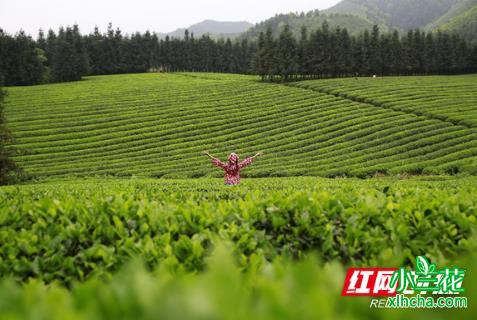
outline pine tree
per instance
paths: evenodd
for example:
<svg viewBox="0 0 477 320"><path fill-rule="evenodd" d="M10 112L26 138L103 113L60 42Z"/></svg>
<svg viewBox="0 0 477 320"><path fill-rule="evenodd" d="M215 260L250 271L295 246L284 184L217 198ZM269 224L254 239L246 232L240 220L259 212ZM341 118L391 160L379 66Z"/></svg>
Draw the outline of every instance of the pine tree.
<svg viewBox="0 0 477 320"><path fill-rule="evenodd" d="M310 68L308 73L314 77L318 76L322 74L324 70L324 65L326 62L325 50L326 51L325 45L325 41L322 30L318 29L310 35L309 44L309 64Z"/></svg>
<svg viewBox="0 0 477 320"><path fill-rule="evenodd" d="M391 64L390 69L391 74L396 75L402 74L404 70L404 66L406 63L405 57L403 53L402 45L398 31L394 30L392 34L390 46L390 50L389 51L391 55L389 59Z"/></svg>
<svg viewBox="0 0 477 320"><path fill-rule="evenodd" d="M253 71L261 77L262 81L264 81L267 75L266 60L267 57L265 43L265 34L261 31L258 38L257 51L256 55L255 55L252 63L253 63L252 67Z"/></svg>
<svg viewBox="0 0 477 320"><path fill-rule="evenodd" d="M363 40L362 34L357 37L352 37L351 42L352 52L352 56L351 60L352 62L351 71L353 75L357 78L360 74L362 68L361 68L364 57L363 44L362 46Z"/></svg>
<svg viewBox="0 0 477 320"><path fill-rule="evenodd" d="M51 66L53 51L57 37L55 32L51 29L48 32L48 34L46 40L46 47L45 51L48 62L48 66L52 67Z"/></svg>
<svg viewBox="0 0 477 320"><path fill-rule="evenodd" d="M237 64L238 62L238 72L241 73L245 74L249 73L249 62L251 59L251 50L248 39L242 39L239 44L236 50L239 52L238 57Z"/></svg>
<svg viewBox="0 0 477 320"><path fill-rule="evenodd" d="M19 179L21 174L21 171L12 160L12 156L14 155L14 151L10 145L12 141L10 133L7 126L4 110L4 104L3 104L5 93L0 85L0 185L12 183ZM2 81L1 76L0 74L0 81Z"/></svg>
<svg viewBox="0 0 477 320"><path fill-rule="evenodd" d="M278 74L278 70L279 68L277 58L276 43L273 37L272 29L268 28L265 33L264 46L264 67L268 76L268 79L273 81L276 74Z"/></svg>
<svg viewBox="0 0 477 320"><path fill-rule="evenodd" d="M393 61L392 60L392 39L390 34L382 34L380 40L380 52L381 56L380 57L382 64L382 74L385 75L392 74Z"/></svg>
<svg viewBox="0 0 477 320"><path fill-rule="evenodd" d="M172 56L170 38L169 36L166 36L163 42L161 42L160 50L162 59L162 65L164 70L167 71L173 71L172 66Z"/></svg>
<svg viewBox="0 0 477 320"><path fill-rule="evenodd" d="M437 58L438 73L447 74L451 73L454 63L453 59L453 55L450 38L448 34L438 31L436 44Z"/></svg>
<svg viewBox="0 0 477 320"><path fill-rule="evenodd" d="M319 69L321 70L322 76L328 77L334 68L334 55L333 51L334 43L331 33L329 29L329 25L326 20L322 25L321 30L321 35L322 39L321 46L320 45L323 59L320 64Z"/></svg>
<svg viewBox="0 0 477 320"><path fill-rule="evenodd" d="M477 44L476 44L471 51L471 56L470 61L469 72L477 72Z"/></svg>
<svg viewBox="0 0 477 320"><path fill-rule="evenodd" d="M377 74L382 75L382 64L381 57L382 57L380 45L380 33L378 25L374 25L371 34L368 53L369 61L369 67L371 74L375 75Z"/></svg>
<svg viewBox="0 0 477 320"><path fill-rule="evenodd" d="M52 59L51 63L52 71L52 75L53 81L59 82L68 81L74 81L80 79L76 73L75 68L75 51L74 47L72 43L72 39L67 40L66 31L62 28L60 28L58 35L54 43L52 50Z"/></svg>
<svg viewBox="0 0 477 320"><path fill-rule="evenodd" d="M337 30L336 51L337 49L336 62L336 66L337 76L344 76L348 75L352 73L351 68L352 70L352 46L351 39L348 32L346 28L341 30Z"/></svg>
<svg viewBox="0 0 477 320"><path fill-rule="evenodd" d="M45 56L43 50L39 49L33 39L22 31L18 33L13 37L0 30L0 72L4 77L5 85L32 85L42 83L44 79L46 57Z"/></svg>
<svg viewBox="0 0 477 320"><path fill-rule="evenodd" d="M362 41L362 50L363 50L361 66L360 70L360 74L367 75L372 75L372 58L373 54L371 52L371 38L368 30L366 29L363 34Z"/></svg>
<svg viewBox="0 0 477 320"><path fill-rule="evenodd" d="M55 40L52 50L52 59L51 64L53 80L59 82L81 80L82 75L87 72L87 58L83 42L80 36L77 26L74 27L61 28Z"/></svg>
<svg viewBox="0 0 477 320"><path fill-rule="evenodd" d="M310 57L309 56L309 49L308 42L309 44L308 35L308 31L306 27L307 26L302 26L300 34L300 39L298 44L297 53L297 61L298 66L297 68L298 72L301 76L305 76L310 73L309 72Z"/></svg>
<svg viewBox="0 0 477 320"><path fill-rule="evenodd" d="M437 69L436 54L437 56L435 45L434 37L432 33L427 33L426 37L425 38L425 50L424 55L425 65L424 72L427 74L432 74L437 73Z"/></svg>
<svg viewBox="0 0 477 320"><path fill-rule="evenodd" d="M47 51L47 41L45 37L45 35L42 29L39 29L37 41L37 47L41 49L45 52Z"/></svg>
<svg viewBox="0 0 477 320"><path fill-rule="evenodd" d="M283 81L288 81L292 75L296 74L297 68L297 46L296 41L292 34L289 26L285 25L282 31L279 36L278 44L277 49L277 61L279 66L278 71Z"/></svg>
<svg viewBox="0 0 477 320"><path fill-rule="evenodd" d="M413 44L413 50L416 62L416 66L415 73L422 74L426 68L425 51L425 35L418 29L414 30L412 46Z"/></svg>
<svg viewBox="0 0 477 320"><path fill-rule="evenodd" d="M103 61L105 60L104 53L101 43L105 41L97 26L95 26L93 33L89 35L85 38L85 45L88 55L88 61L90 68L91 74L99 75L104 73L104 65Z"/></svg>
<svg viewBox="0 0 477 320"><path fill-rule="evenodd" d="M80 76L88 74L89 70L89 65L88 58L83 38L79 30L78 25L74 25L71 31L72 33L72 41L75 51L76 63L76 71Z"/></svg>
<svg viewBox="0 0 477 320"><path fill-rule="evenodd" d="M414 42L414 34L413 30L409 30L406 37L403 41L405 60L407 62L405 68L405 74L407 75L411 75L415 73L418 68L418 59L416 49L417 47Z"/></svg>

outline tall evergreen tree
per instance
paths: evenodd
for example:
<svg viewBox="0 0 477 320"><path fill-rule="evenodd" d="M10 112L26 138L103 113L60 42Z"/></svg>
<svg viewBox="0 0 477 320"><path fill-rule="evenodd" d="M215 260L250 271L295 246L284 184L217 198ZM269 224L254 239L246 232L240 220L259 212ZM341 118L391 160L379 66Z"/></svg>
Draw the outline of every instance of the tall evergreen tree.
<svg viewBox="0 0 477 320"><path fill-rule="evenodd" d="M31 85L41 83L43 80L45 69L44 64L46 60L43 50L39 49L33 39L22 31L18 33L13 37L5 33L0 28L0 73L2 73L4 77L6 85Z"/></svg>
<svg viewBox="0 0 477 320"><path fill-rule="evenodd" d="M326 52L324 35L322 29L318 29L311 33L309 41L309 61L310 69L308 73L313 76L317 76L324 73L324 66L326 62L326 57L325 52Z"/></svg>
<svg viewBox="0 0 477 320"><path fill-rule="evenodd" d="M361 34L357 37L352 37L351 41L352 53L352 59L351 57L352 62L351 71L353 75L357 77L361 74L362 68L362 63L364 60L364 52L362 43L363 41L363 35Z"/></svg>
<svg viewBox="0 0 477 320"><path fill-rule="evenodd" d="M47 41L45 37L44 31L41 28L38 33L37 43L37 47L41 49L45 52L47 51Z"/></svg>
<svg viewBox="0 0 477 320"><path fill-rule="evenodd" d="M380 33L378 25L374 25L371 34L368 53L369 69L372 75L382 75L382 68L383 70L382 61L382 57L380 43Z"/></svg>
<svg viewBox="0 0 477 320"><path fill-rule="evenodd" d="M337 30L336 38L337 36L336 45L337 54L336 57L336 67L337 75L341 76L345 76L351 74L352 62L352 45L350 37L348 32L346 28L345 29Z"/></svg>
<svg viewBox="0 0 477 320"><path fill-rule="evenodd" d="M278 44L277 49L277 61L279 65L278 71L280 75L284 81L288 81L290 77L296 74L298 65L297 64L297 46L296 41L292 34L289 26L285 25L282 31L279 36Z"/></svg>
<svg viewBox="0 0 477 320"><path fill-rule="evenodd" d="M371 52L371 39L370 34L368 30L365 30L363 34L362 41L362 51L363 51L361 64L360 73L360 74L367 75L372 75L372 58L373 54Z"/></svg>
<svg viewBox="0 0 477 320"><path fill-rule="evenodd" d="M21 171L12 160L12 156L14 155L14 151L10 145L12 141L10 133L7 127L6 119L4 109L4 99L5 93L0 85L0 185L3 185L15 182L19 177ZM2 75L0 75L0 82L2 81L1 79Z"/></svg>
<svg viewBox="0 0 477 320"><path fill-rule="evenodd" d="M269 79L270 80L274 80L275 75L277 75L279 69L278 65L276 47L276 43L273 37L272 29L268 28L265 33L264 46L264 66Z"/></svg>
<svg viewBox="0 0 477 320"><path fill-rule="evenodd" d="M52 59L51 64L53 80L58 82L69 81L74 81L81 80L82 75L86 74L87 68L87 58L83 42L80 36L77 26L73 27L61 28L54 42L52 50Z"/></svg>
<svg viewBox="0 0 477 320"><path fill-rule="evenodd" d="M263 82L268 74L268 71L266 65L267 54L266 51L265 34L261 31L258 38L257 51L257 52L253 60L253 66L252 66L255 73L259 75L261 78Z"/></svg>
<svg viewBox="0 0 477 320"><path fill-rule="evenodd" d="M391 37L390 50L389 48L390 55L391 55L389 59L391 64L390 67L390 74L394 75L398 75L404 73L404 66L406 63L405 57L403 51L402 45L398 31L394 30Z"/></svg>
<svg viewBox="0 0 477 320"><path fill-rule="evenodd" d="M434 37L432 33L427 33L426 37L425 38L425 43L424 47L425 49L424 54L424 58L425 64L423 72L426 74L433 74L437 72L437 66L436 57L437 53L436 51Z"/></svg>
<svg viewBox="0 0 477 320"><path fill-rule="evenodd" d="M471 50L470 52L471 56L470 61L469 72L477 72L477 43Z"/></svg>
<svg viewBox="0 0 477 320"><path fill-rule="evenodd" d="M297 54L297 71L299 75L305 76L309 74L310 61L311 57L309 55L309 47L308 30L306 26L302 26L300 34L300 38L298 43Z"/></svg>

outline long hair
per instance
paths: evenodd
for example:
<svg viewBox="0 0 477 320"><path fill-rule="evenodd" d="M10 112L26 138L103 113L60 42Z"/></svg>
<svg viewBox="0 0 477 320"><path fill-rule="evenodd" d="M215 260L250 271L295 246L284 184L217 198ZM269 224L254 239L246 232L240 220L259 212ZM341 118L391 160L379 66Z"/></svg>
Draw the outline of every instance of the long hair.
<svg viewBox="0 0 477 320"><path fill-rule="evenodd" d="M228 170L231 173L237 173L239 170L239 157L237 154L233 153L231 153L228 158L229 165Z"/></svg>

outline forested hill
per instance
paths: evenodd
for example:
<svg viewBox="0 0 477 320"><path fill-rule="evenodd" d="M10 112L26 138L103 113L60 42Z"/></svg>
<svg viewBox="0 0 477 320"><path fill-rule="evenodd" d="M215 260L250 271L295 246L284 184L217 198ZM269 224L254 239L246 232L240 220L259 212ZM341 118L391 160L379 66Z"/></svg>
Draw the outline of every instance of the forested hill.
<svg viewBox="0 0 477 320"><path fill-rule="evenodd" d="M417 28L427 31L443 30L457 34L471 42L477 42L477 0L347 0L343 0L336 5L324 11L317 10L306 13L293 13L277 15L258 24L241 35L243 38L256 39L259 33L270 27L276 36L285 24L290 25L292 32L298 36L302 26L306 26L310 30L318 29L325 19L333 29L338 26L348 29L353 34L359 33L365 29L369 29L374 25L378 25L382 31L391 31L395 29L402 32Z"/></svg>
<svg viewBox="0 0 477 320"><path fill-rule="evenodd" d="M302 26L306 26L310 30L314 30L322 26L322 24L326 21L332 29L339 27L348 29L353 34L357 34L367 29L371 29L373 27L373 23L361 17L349 14L325 14L316 10L305 13L299 13L279 14L258 24L254 27L242 34L242 38L254 40L258 39L260 32L264 32L269 28L271 28L274 36L278 36L283 26L289 25L291 30L295 37L299 37Z"/></svg>
<svg viewBox="0 0 477 320"><path fill-rule="evenodd" d="M466 40L474 44L477 44L477 0L472 0L467 3L467 6L460 7L460 10L455 10L452 15L448 15L447 19L442 19L443 23L439 24L438 28L444 31L457 34Z"/></svg>
<svg viewBox="0 0 477 320"><path fill-rule="evenodd" d="M402 30L417 28L421 28L442 16L454 6L463 0L368 0L367 0L344 0L339 3L325 12L329 13L350 14L359 16L376 24L382 24L392 28L396 28Z"/></svg>
<svg viewBox="0 0 477 320"><path fill-rule="evenodd" d="M477 6L477 0L459 0L444 14L430 23L426 25L425 30L433 30L442 27L446 24L451 22L455 19L464 15L470 11Z"/></svg>
<svg viewBox="0 0 477 320"><path fill-rule="evenodd" d="M477 43L477 0L421 0L417 1L411 0L344 0L324 12L328 13L353 14L379 25L383 25L392 29L396 28L401 31L418 28L428 31L442 30L456 34L471 42Z"/></svg>

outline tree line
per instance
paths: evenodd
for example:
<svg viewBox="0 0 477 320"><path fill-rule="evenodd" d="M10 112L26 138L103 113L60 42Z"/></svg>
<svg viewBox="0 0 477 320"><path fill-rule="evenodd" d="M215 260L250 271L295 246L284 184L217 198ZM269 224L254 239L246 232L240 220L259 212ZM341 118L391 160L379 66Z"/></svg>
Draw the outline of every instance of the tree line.
<svg viewBox="0 0 477 320"><path fill-rule="evenodd" d="M0 74L3 75L5 85L30 85L42 83L80 80L83 75L97 75L159 71L169 72L188 71L238 73L251 73L251 59L256 50L254 44L246 40L236 41L229 39L214 40L207 35L197 38L186 30L183 39L171 38L159 39L157 35L149 32L123 35L119 28L113 29L111 23L106 32L102 34L97 28L89 35L81 35L78 26L60 28L57 33L50 29L46 36L41 29L36 40L22 31L13 36L6 33L0 29Z"/></svg>
<svg viewBox="0 0 477 320"><path fill-rule="evenodd" d="M331 31L325 21L322 27L310 33L303 26L299 40L294 38L288 26L284 26L277 39L273 38L271 29L259 34L258 50L253 61L254 71L261 76L263 80L277 80L284 81L303 78L384 75L420 75L469 73L477 71L477 47L472 47L465 41L457 36L441 32L433 33L426 33L419 30L411 30L402 38L397 31L390 33L381 33L376 25L371 31L366 30L357 36L351 36L346 29L337 28Z"/></svg>
<svg viewBox="0 0 477 320"><path fill-rule="evenodd" d="M41 29L36 40L22 31L12 36L0 30L0 73L3 77L5 85L29 85L42 83L80 80L82 76L157 71L169 72L190 71L259 74L265 81L288 81L302 78L381 75L448 74L477 72L477 47L473 47L457 36L442 32L426 33L419 30L412 30L402 37L397 31L390 33L381 33L377 26L356 36L350 35L346 28L338 28L331 30L326 22L319 28L310 32L303 26L299 39L295 38L286 24L278 37L274 37L271 29L261 32L257 41L223 39L215 40L206 35L197 38L186 30L182 39L168 37L161 39L154 33L147 32L124 35L119 28L113 29L111 23L104 34L97 29L87 35L82 35L77 25L59 29L57 33L51 30L45 35Z"/></svg>

